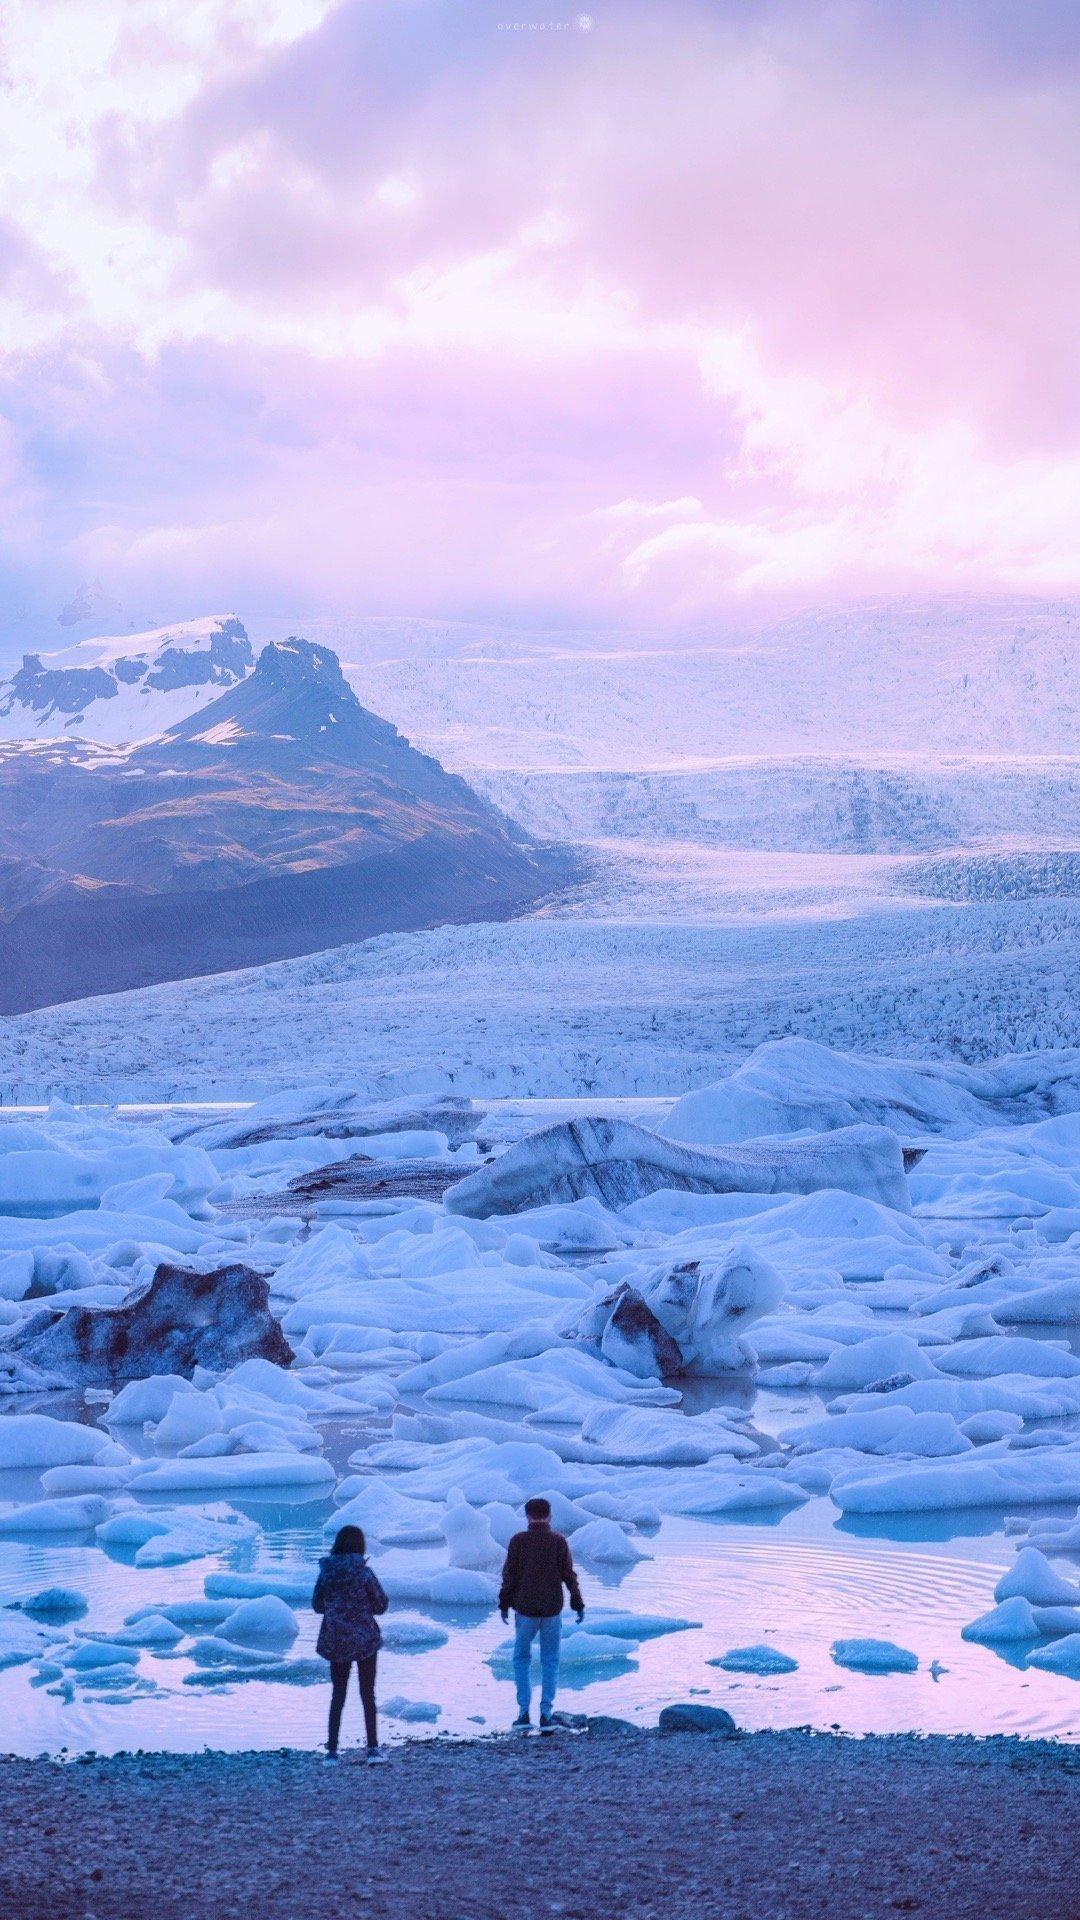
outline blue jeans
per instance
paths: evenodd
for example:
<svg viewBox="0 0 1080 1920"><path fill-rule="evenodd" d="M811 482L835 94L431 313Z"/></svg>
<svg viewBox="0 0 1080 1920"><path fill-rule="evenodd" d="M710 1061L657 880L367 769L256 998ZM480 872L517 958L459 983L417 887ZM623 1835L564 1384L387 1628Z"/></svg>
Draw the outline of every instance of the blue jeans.
<svg viewBox="0 0 1080 1920"><path fill-rule="evenodd" d="M538 1618L516 1613L516 1619L513 1665L519 1711L523 1714L529 1713L531 1698L530 1660L533 1641L539 1635L541 1670L541 1715L549 1714L552 1709L558 1678L561 1634L561 1616Z"/></svg>

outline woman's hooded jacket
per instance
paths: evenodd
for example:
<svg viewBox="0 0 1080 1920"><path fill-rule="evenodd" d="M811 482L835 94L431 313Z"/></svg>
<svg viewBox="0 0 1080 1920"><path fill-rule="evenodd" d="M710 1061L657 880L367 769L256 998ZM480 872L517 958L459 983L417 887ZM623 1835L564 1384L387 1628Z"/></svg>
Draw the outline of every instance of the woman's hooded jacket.
<svg viewBox="0 0 1080 1920"><path fill-rule="evenodd" d="M381 1642L381 1634L375 1616L387 1612L388 1599L376 1575L362 1554L329 1554L320 1561L320 1569L312 1600L313 1610L323 1616L317 1643L317 1653L332 1663L366 1658L375 1653Z"/></svg>

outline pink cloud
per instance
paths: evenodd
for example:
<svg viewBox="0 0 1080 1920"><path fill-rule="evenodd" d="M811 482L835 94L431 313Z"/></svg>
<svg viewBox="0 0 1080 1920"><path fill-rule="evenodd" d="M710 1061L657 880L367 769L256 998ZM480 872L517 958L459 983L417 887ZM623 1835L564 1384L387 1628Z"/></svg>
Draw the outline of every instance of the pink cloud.
<svg viewBox="0 0 1080 1920"><path fill-rule="evenodd" d="M46 532L71 557L218 602L226 585L271 581L292 596L434 612L525 610L697 620L746 595L907 585L1080 586L1073 500L1080 470L1080 265L1076 230L1077 64L1066 12L1036 5L1020 38L1008 9L914 4L633 6L597 13L594 31L506 32L504 7L458 0L327 0L326 13L213 66L164 119L139 116L140 65L165 56L129 40L131 111L114 101L89 131L95 216L119 230L120 287L81 259L52 364L79 367L75 462L50 461L11 370L25 459L56 496Z"/></svg>

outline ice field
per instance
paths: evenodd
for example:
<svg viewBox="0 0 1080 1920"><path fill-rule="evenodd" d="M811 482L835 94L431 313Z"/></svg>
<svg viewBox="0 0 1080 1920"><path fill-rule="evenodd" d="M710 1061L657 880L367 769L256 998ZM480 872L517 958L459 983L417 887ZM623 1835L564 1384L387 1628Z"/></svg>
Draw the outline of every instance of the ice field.
<svg viewBox="0 0 1080 1920"><path fill-rule="evenodd" d="M505 1633L493 1604L504 1546L529 1492L548 1492L580 1566L588 1612L565 1631L562 1706L649 1720L673 1697L727 1704L743 1725L1074 1734L1080 1673L1080 1051L1039 1050L973 1066L858 1056L791 1038L773 1042L680 1099L471 1100L431 1080L373 1097L351 1083L279 1093L255 1108L10 1111L0 1118L0 1697L13 1750L319 1744L327 1698L309 1603L319 1553L346 1518L360 1521L391 1601L379 1679L387 1737L500 1726L513 1715ZM116 1354L132 1377L116 1391Z"/></svg>

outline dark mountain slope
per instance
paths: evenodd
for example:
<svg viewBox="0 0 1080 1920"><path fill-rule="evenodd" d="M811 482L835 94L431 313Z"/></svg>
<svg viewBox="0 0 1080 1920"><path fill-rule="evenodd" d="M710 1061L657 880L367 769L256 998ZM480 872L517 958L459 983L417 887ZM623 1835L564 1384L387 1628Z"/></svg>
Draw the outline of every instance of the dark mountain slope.
<svg viewBox="0 0 1080 1920"><path fill-rule="evenodd" d="M250 676L156 740L119 752L75 740L0 748L0 1012L303 954L380 932L511 915L570 876L569 856L530 843L495 809L355 700L331 651L294 640L265 648Z"/></svg>

